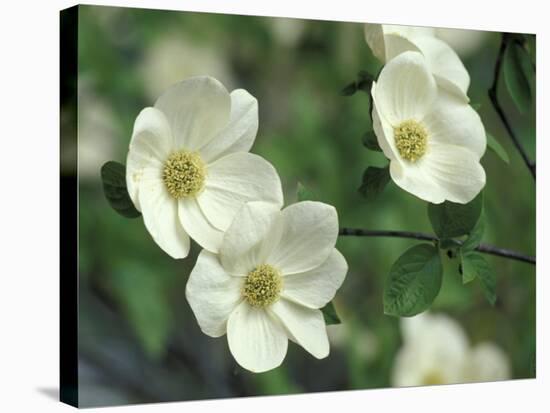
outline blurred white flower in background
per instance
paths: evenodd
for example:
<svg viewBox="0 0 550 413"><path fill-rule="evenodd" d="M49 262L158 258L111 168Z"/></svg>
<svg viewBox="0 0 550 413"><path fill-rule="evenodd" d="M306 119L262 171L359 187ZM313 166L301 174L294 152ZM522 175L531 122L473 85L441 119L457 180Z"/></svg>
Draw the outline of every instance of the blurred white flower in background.
<svg viewBox="0 0 550 413"><path fill-rule="evenodd" d="M327 326L327 330L330 344L336 348L346 352L352 350L361 361L369 361L374 359L381 354L379 353L383 350L380 345L379 340L375 333L365 326L357 324L353 324L351 320L347 319L346 322Z"/></svg>
<svg viewBox="0 0 550 413"><path fill-rule="evenodd" d="M484 342L478 344L471 349L468 359L466 361L464 381L469 382L479 382L505 380L509 379L511 376L510 366L507 355L498 347L494 343Z"/></svg>
<svg viewBox="0 0 550 413"><path fill-rule="evenodd" d="M116 120L113 114L115 112L108 102L95 93L91 84L85 77L81 77L78 84L78 171L80 179L94 181L98 181L101 166L107 161L115 157L116 146L121 137L120 129L118 129Z"/></svg>
<svg viewBox="0 0 550 413"><path fill-rule="evenodd" d="M403 344L396 356L393 367L391 380L393 386L398 387L505 380L510 378L510 368L508 359L504 352L492 343L481 343L471 348L468 339L462 327L454 320L444 314L436 314L424 313L412 318L401 318L401 327L403 339Z"/></svg>
<svg viewBox="0 0 550 413"><path fill-rule="evenodd" d="M145 48L145 53L139 69L142 77L145 91L150 99L154 99L174 84L185 78L206 75L216 78L230 90L234 85L234 78L224 50L211 44L206 47L186 37L184 33L173 31L156 39L152 44Z"/></svg>
<svg viewBox="0 0 550 413"><path fill-rule="evenodd" d="M321 308L331 301L344 280L348 267L345 259L335 247L338 233L338 217L334 207L318 202L304 201L289 206L281 211L272 205L261 202L251 202L242 207L225 233L218 256L203 249L189 277L186 289L186 297L203 332L212 337L227 336L230 351L240 366L253 372L264 372L278 367L286 356L289 339L297 343L319 360L329 355L327 330Z"/></svg>
<svg viewBox="0 0 550 413"><path fill-rule="evenodd" d="M265 20L267 23L276 42L283 46L291 48L296 46L305 32L306 26L306 21L300 19L288 18L270 18Z"/></svg>
<svg viewBox="0 0 550 413"><path fill-rule="evenodd" d="M437 28L435 31L436 38L437 37L445 42L455 50L457 54L463 58L467 58L471 56L481 48L489 38L492 33L487 31L443 28Z"/></svg>
<svg viewBox="0 0 550 413"><path fill-rule="evenodd" d="M418 52L404 52L387 63L382 70L377 81L372 84L373 109L372 114L374 131L385 156L390 160L390 176L399 187L428 202L441 203L446 200L464 204L470 202L481 190L485 185L486 178L484 169L479 162L486 149L486 137L484 127L478 114L474 109L454 94L438 86L423 55Z"/></svg>
<svg viewBox="0 0 550 413"><path fill-rule="evenodd" d="M126 180L129 194L136 208L142 213L145 226L157 244L173 258L184 258L189 254L190 237L206 249L217 253L225 230L229 227L236 213L245 202L259 200L273 203L278 209L284 204L280 179L274 167L262 157L249 153L256 137L258 126L258 101L244 89L237 89L230 94L220 82L210 77L194 77L172 86L156 101L155 106L143 109L136 119L127 157Z"/></svg>

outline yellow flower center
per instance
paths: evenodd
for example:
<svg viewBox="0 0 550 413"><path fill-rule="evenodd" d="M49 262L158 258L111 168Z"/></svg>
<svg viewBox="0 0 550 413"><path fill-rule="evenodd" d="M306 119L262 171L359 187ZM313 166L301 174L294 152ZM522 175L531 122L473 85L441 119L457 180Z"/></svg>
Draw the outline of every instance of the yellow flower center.
<svg viewBox="0 0 550 413"><path fill-rule="evenodd" d="M424 375L422 382L423 385L436 385L445 384L445 381L443 377L439 372L435 371L432 371Z"/></svg>
<svg viewBox="0 0 550 413"><path fill-rule="evenodd" d="M426 129L418 122L414 120L405 120L396 127L394 127L394 137L396 146L402 158L411 162L415 162L426 153L428 135Z"/></svg>
<svg viewBox="0 0 550 413"><path fill-rule="evenodd" d="M279 298L282 287L282 278L280 272L273 267L267 264L262 264L252 271L248 273L243 287L242 294L243 296L249 304L255 307L265 307L273 303Z"/></svg>
<svg viewBox="0 0 550 413"><path fill-rule="evenodd" d="M206 167L202 159L199 154L195 152L180 151L171 154L165 162L162 176L166 187L169 193L176 199L193 196L199 193L203 188L206 175Z"/></svg>

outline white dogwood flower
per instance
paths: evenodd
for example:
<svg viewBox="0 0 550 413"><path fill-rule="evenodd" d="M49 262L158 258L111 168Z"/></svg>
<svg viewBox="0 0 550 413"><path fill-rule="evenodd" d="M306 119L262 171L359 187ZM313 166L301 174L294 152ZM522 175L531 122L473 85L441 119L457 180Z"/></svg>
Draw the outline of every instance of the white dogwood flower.
<svg viewBox="0 0 550 413"><path fill-rule="evenodd" d="M438 87L423 55L417 52L404 52L387 63L380 74L377 82L373 82L371 93L373 101L373 128L379 144L385 155L390 161L390 173L394 182L403 189L424 200L434 203L440 203L446 200L459 203L469 203L481 190L485 184L485 172L479 161L486 149L486 134L479 115L473 108L445 89Z"/></svg>
<svg viewBox="0 0 550 413"><path fill-rule="evenodd" d="M507 380L511 378L511 369L507 355L499 347L492 343L488 342L482 342L472 348L465 367L465 382L481 382Z"/></svg>
<svg viewBox="0 0 550 413"><path fill-rule="evenodd" d="M463 328L454 320L443 314L436 314L424 313L412 318L405 318L401 320L401 327L403 338L403 344L396 356L392 372L392 385L397 387L475 382L486 381L503 380L510 377L510 369L507 356L496 345L489 343L482 343L471 348Z"/></svg>
<svg viewBox="0 0 550 413"><path fill-rule="evenodd" d="M187 257L191 237L204 248L217 253L223 234L244 202L259 200L269 202L280 208L283 202L282 188L279 177L272 165L260 156L248 153L255 139L258 127L258 109L256 99L243 89L236 89L230 95L220 82L210 77L194 77L173 86L158 99L154 107L145 108L136 119L127 159L127 171L126 180L129 194L137 209L142 212L145 225L157 244L174 259Z"/></svg>
<svg viewBox="0 0 550 413"><path fill-rule="evenodd" d="M424 313L411 318L402 318L401 327L403 339L403 345L396 356L392 373L392 385L397 387L427 385L459 383L463 381L463 369L466 361L468 350L468 340L460 325L445 315Z"/></svg>
<svg viewBox="0 0 550 413"><path fill-rule="evenodd" d="M375 56L381 61L386 63L403 52L414 51L422 53L426 59L427 64L439 85L445 88L468 103L467 93L470 82L469 74L455 51L444 41L434 36L436 32L434 28L393 25L365 24L364 29L365 39Z"/></svg>
<svg viewBox="0 0 550 413"><path fill-rule="evenodd" d="M219 337L227 333L229 349L240 366L254 372L261 372L273 369L281 364L286 354L289 339L300 345L316 358L323 358L330 354L326 328L321 308L331 301L344 279L348 268L345 258L335 248L338 231L338 220L336 211L332 206L318 202L304 201L292 205L280 211L271 204L260 202L247 203L237 214L225 235L218 255L202 250L186 285L186 296L202 331L212 337Z"/></svg>

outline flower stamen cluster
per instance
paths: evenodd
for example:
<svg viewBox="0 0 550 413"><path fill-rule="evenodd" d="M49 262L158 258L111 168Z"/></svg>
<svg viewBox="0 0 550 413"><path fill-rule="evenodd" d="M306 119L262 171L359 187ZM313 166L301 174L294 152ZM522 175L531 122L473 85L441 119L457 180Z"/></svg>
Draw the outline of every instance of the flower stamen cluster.
<svg viewBox="0 0 550 413"><path fill-rule="evenodd" d="M397 127L394 127L394 133L395 143L401 157L406 160L411 162L415 162L419 159L426 153L427 145L427 140L428 134L425 128L421 124L412 119L401 122Z"/></svg>
<svg viewBox="0 0 550 413"><path fill-rule="evenodd" d="M279 297L282 287L282 278L280 272L275 268L267 264L262 264L248 274L245 281L242 292L243 296L249 304L255 307L265 307L275 302Z"/></svg>
<svg viewBox="0 0 550 413"><path fill-rule="evenodd" d="M165 163L162 175L164 183L168 191L173 198L178 199L196 195L203 189L206 175L206 169L203 161L199 154L195 152L180 151L174 153L169 156Z"/></svg>

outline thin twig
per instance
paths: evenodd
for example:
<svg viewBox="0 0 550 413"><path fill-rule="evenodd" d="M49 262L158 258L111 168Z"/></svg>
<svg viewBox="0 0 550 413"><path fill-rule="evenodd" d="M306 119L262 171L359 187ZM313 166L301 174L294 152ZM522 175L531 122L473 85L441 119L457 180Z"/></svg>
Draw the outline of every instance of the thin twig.
<svg viewBox="0 0 550 413"><path fill-rule="evenodd" d="M428 241L432 242L437 241L437 237L425 233L405 231L385 230L371 230L356 228L341 228L339 232L339 236L353 236L376 237L385 237L404 238ZM511 250L497 247L492 245L484 244L480 244L475 250L479 252L503 257L536 265L536 258Z"/></svg>
<svg viewBox="0 0 550 413"><path fill-rule="evenodd" d="M503 58L506 48L510 39L509 35L507 33L503 33L501 43L494 70L494 79L491 87L488 92L491 101L494 108L502 122L508 134L512 140L514 145L520 154L532 175L534 180L536 180L536 166L535 161L531 161L528 156L513 130L498 100L497 93L497 87L500 76Z"/></svg>

